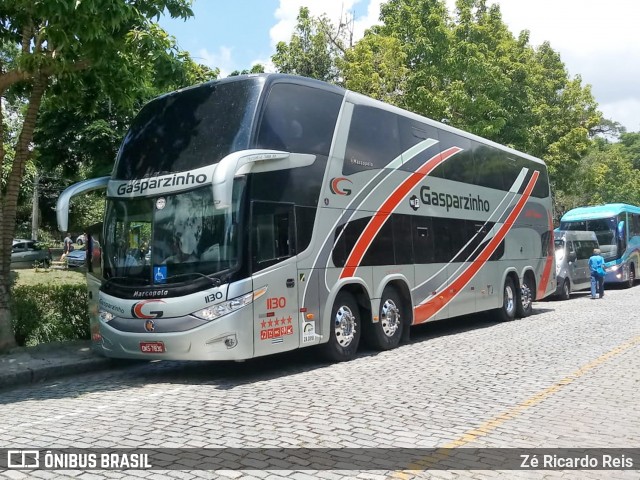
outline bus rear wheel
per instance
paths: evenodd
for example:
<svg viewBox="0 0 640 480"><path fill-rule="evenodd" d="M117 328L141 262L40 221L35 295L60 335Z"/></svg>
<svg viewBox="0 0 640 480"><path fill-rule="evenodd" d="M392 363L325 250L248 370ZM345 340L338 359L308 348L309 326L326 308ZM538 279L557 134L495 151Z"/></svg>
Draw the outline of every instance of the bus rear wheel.
<svg viewBox="0 0 640 480"><path fill-rule="evenodd" d="M503 289L503 306L497 310L499 320L504 322L513 320L515 317L517 296L514 283L511 277L506 277Z"/></svg>
<svg viewBox="0 0 640 480"><path fill-rule="evenodd" d="M535 288L531 275L528 274L524 276L522 286L520 290L520 294L518 295L517 302L516 315L520 318L528 317L532 312Z"/></svg>
<svg viewBox="0 0 640 480"><path fill-rule="evenodd" d="M371 324L365 332L367 342L372 348L383 351L392 349L397 347L402 337L403 331L402 299L393 286L387 286L384 290L380 302L379 321Z"/></svg>
<svg viewBox="0 0 640 480"><path fill-rule="evenodd" d="M338 362L350 360L355 357L358 347L361 334L361 316L359 308L355 299L351 294L343 291L338 294L334 303L331 314L330 332L329 341L321 346L322 354L329 360Z"/></svg>

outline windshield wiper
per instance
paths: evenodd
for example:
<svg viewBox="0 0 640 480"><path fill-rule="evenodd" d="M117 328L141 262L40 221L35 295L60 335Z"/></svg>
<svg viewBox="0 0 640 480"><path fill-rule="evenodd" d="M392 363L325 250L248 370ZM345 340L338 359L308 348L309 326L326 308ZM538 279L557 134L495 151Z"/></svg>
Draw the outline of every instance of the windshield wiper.
<svg viewBox="0 0 640 480"><path fill-rule="evenodd" d="M170 276L166 278L167 282L172 279L182 278L180 277L198 276L204 278L211 282L212 286L219 287L222 283L219 277L210 277L204 274L197 272L191 272L189 273L179 274Z"/></svg>
<svg viewBox="0 0 640 480"><path fill-rule="evenodd" d="M120 277L111 277L106 280L103 286L103 288L108 288L111 284L111 283L115 281L119 281L125 284L129 284L133 283L134 280L140 280L138 279L133 279L130 277L126 277L122 276Z"/></svg>

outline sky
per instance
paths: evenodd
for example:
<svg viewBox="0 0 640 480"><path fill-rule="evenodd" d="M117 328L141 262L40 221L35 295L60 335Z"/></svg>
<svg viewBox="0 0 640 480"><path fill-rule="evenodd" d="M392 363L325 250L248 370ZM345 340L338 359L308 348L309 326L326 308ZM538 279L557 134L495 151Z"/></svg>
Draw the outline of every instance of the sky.
<svg viewBox="0 0 640 480"><path fill-rule="evenodd" d="M593 94L604 117L620 123L629 131L640 132L640 14L640 0L489 0L490 3L499 3L504 20L516 37L523 29L530 30L530 44L537 46L546 41L559 53L571 77L580 75L584 84L591 85ZM162 18L159 23L169 33L175 37L180 48L189 52L195 61L221 70L220 79L235 70L250 69L256 62L267 66L267 71L273 71L270 59L279 41L289 42L300 6L307 6L313 16L324 14L336 25L345 11L354 14L354 39L360 38L368 27L378 22L381 0L194 0L193 9L195 16L186 21ZM456 0L446 0L452 9Z"/></svg>

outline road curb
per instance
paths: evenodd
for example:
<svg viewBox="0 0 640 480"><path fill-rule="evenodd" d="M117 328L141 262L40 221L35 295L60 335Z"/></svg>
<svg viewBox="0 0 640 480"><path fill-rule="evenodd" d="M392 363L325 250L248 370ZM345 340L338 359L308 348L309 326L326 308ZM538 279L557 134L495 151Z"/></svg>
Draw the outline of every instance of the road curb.
<svg viewBox="0 0 640 480"><path fill-rule="evenodd" d="M90 351L88 343L70 342L53 345L45 345L29 348L22 347L0 356L0 390L23 385L27 385L68 376L105 370L114 366L110 359L98 355Z"/></svg>

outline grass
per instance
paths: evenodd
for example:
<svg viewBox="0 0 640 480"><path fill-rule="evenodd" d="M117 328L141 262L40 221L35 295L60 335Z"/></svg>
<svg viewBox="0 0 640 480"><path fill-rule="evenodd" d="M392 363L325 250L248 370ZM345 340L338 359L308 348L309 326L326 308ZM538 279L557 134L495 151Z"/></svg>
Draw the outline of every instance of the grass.
<svg viewBox="0 0 640 480"><path fill-rule="evenodd" d="M15 270L11 272L12 284L16 286L47 285L53 284L58 285L67 284L71 285L75 284L86 285L86 277L84 271L65 270L51 269L25 269Z"/></svg>

